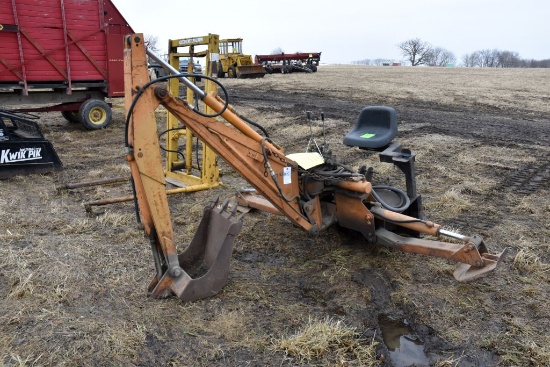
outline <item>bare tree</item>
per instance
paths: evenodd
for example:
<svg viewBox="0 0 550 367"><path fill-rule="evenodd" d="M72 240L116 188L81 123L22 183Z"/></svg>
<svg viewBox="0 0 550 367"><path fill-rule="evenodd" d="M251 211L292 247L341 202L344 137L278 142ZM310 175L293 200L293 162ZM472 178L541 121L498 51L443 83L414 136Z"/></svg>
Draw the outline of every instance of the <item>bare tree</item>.
<svg viewBox="0 0 550 367"><path fill-rule="evenodd" d="M425 64L428 66L438 66L440 56L442 49L438 47L436 47L431 49L429 53L426 53L425 58Z"/></svg>
<svg viewBox="0 0 550 367"><path fill-rule="evenodd" d="M444 49L441 59L445 66L449 65L453 65L456 64L457 60L455 54L450 51Z"/></svg>
<svg viewBox="0 0 550 367"><path fill-rule="evenodd" d="M144 43L147 49L151 50L152 51L157 54L158 54L160 50L157 46L158 42L158 36L153 35L149 34L144 34ZM147 60L148 64L152 64L156 62L151 59L147 54Z"/></svg>
<svg viewBox="0 0 550 367"><path fill-rule="evenodd" d="M472 53L464 56L463 59L464 66L469 67L499 67L499 51L495 49L494 50L486 49L483 50L479 50Z"/></svg>
<svg viewBox="0 0 550 367"><path fill-rule="evenodd" d="M278 47L273 50L272 49L271 55L276 55L285 53L284 52L284 50L280 47Z"/></svg>
<svg viewBox="0 0 550 367"><path fill-rule="evenodd" d="M462 60L465 67L481 67L481 57L479 51L472 52L474 53L464 55Z"/></svg>
<svg viewBox="0 0 550 367"><path fill-rule="evenodd" d="M147 48L152 51L156 53L159 51L158 46L158 36L153 35L149 34L145 34L144 37L144 43Z"/></svg>
<svg viewBox="0 0 550 367"><path fill-rule="evenodd" d="M539 68L550 68L550 59L537 60L531 59L533 60L527 60L527 64L526 67Z"/></svg>
<svg viewBox="0 0 550 367"><path fill-rule="evenodd" d="M398 46L401 50L403 56L408 59L412 66L415 66L425 64L427 58L429 58L432 48L430 44L417 38L405 41Z"/></svg>
<svg viewBox="0 0 550 367"><path fill-rule="evenodd" d="M478 66L485 67L497 67L498 65L498 57L499 51L495 49L491 50L489 49L486 49L478 51L480 60L480 65Z"/></svg>
<svg viewBox="0 0 550 367"><path fill-rule="evenodd" d="M499 66L504 68L515 67L519 67L521 63L521 58L520 60L519 55L517 52L509 51L500 51L498 57Z"/></svg>
<svg viewBox="0 0 550 367"><path fill-rule="evenodd" d="M464 54L462 57L462 66L467 67L471 67L470 58L471 60L471 55L469 54Z"/></svg>
<svg viewBox="0 0 550 367"><path fill-rule="evenodd" d="M485 49L464 55L462 61L464 66L469 67L492 67L513 68L517 68L521 67L528 68L542 67L546 68L550 67L550 59L542 60L536 60L520 59L518 52L512 51L500 51L496 49L491 50L489 49Z"/></svg>
<svg viewBox="0 0 550 367"><path fill-rule="evenodd" d="M362 59L364 60L360 60L352 61L352 64L359 65L371 65L371 60L369 59Z"/></svg>
<svg viewBox="0 0 550 367"><path fill-rule="evenodd" d="M439 47L435 47L425 54L425 64L429 66L446 66L450 64L454 64L456 61L455 55L451 52L443 48Z"/></svg>

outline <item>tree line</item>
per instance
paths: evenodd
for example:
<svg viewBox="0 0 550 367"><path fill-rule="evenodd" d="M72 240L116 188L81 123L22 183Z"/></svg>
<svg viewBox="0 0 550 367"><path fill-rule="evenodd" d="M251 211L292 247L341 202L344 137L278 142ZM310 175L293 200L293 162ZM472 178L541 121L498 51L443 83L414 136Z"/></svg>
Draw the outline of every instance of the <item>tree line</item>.
<svg viewBox="0 0 550 367"><path fill-rule="evenodd" d="M514 68L550 68L550 59L539 60L531 59L522 59L517 52L511 51L503 51L496 49L484 49L464 55L462 59L462 64L467 67L491 67Z"/></svg>
<svg viewBox="0 0 550 367"><path fill-rule="evenodd" d="M485 49L472 52L463 56L461 60L461 66L468 67L487 67L516 68L520 67L527 68L550 68L550 59L539 60L529 59L522 59L517 52L494 49ZM425 65L426 66L454 66L457 62L456 56L450 51L441 47L435 47L425 41L418 38L414 38L403 42L398 45L402 55L409 64L413 66ZM365 59L352 62L353 64L370 65L392 65L391 61L384 59Z"/></svg>

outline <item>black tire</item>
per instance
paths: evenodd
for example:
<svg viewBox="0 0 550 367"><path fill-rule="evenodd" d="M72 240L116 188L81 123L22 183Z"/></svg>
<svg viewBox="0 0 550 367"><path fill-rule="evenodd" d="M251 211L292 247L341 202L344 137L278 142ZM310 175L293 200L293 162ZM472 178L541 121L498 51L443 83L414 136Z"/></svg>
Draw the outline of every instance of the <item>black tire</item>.
<svg viewBox="0 0 550 367"><path fill-rule="evenodd" d="M218 65L217 77L219 78L223 78L225 76L225 72L223 71L223 67L221 62L218 62L218 63L217 67Z"/></svg>
<svg viewBox="0 0 550 367"><path fill-rule="evenodd" d="M236 69L234 66L230 66L228 69L228 73L227 71L228 77L233 78L237 78L237 74Z"/></svg>
<svg viewBox="0 0 550 367"><path fill-rule="evenodd" d="M270 67L264 67L265 70L267 74L271 74L273 73L273 69Z"/></svg>
<svg viewBox="0 0 550 367"><path fill-rule="evenodd" d="M78 115L78 111L71 111L67 110L65 111L61 111L62 116L70 123L76 123L80 122L79 119Z"/></svg>
<svg viewBox="0 0 550 367"><path fill-rule="evenodd" d="M89 99L82 103L78 114L79 120L87 129L92 130L103 129L111 123L112 117L112 112L110 107L105 101L96 99Z"/></svg>
<svg viewBox="0 0 550 367"><path fill-rule="evenodd" d="M317 66L315 64L311 64L310 67L312 71L313 72L317 72Z"/></svg>

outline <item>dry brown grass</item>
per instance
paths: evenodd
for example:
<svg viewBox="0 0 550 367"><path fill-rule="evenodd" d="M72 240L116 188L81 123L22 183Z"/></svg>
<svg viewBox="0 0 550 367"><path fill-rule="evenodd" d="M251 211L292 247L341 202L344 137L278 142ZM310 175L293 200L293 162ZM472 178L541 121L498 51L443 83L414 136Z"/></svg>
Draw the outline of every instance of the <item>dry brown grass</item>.
<svg viewBox="0 0 550 367"><path fill-rule="evenodd" d="M401 101L409 102L414 101L433 101L452 108L456 107L461 109L479 106L489 107L498 110L512 109L516 110L518 106L539 115L550 113L550 81L548 69L505 69L439 68L381 67L334 65L321 65L319 73L307 75L296 73L279 77L270 78L270 89L285 91L291 90L298 93L310 94L322 87L323 93L340 98L369 101L385 101L384 104L394 105ZM265 88L264 80L260 79L254 80L227 80L226 85L231 86L245 85L252 88Z"/></svg>
<svg viewBox="0 0 550 367"><path fill-rule="evenodd" d="M528 250L521 249L514 258L514 265L517 270L521 272L532 273L546 272L550 271L550 265L543 263L540 257Z"/></svg>
<svg viewBox="0 0 550 367"><path fill-rule="evenodd" d="M460 233L478 225L469 215L474 213L493 222L480 229L492 253L510 248L510 256L494 275L471 284L458 284L452 278L455 262L368 248L362 240L334 228L314 240L282 218L252 212L245 217L245 227L236 241L229 284L215 297L185 305L177 299L155 300L146 298L146 288L154 272L148 241L137 227L131 202L96 208L90 217L83 209L84 201L130 195L128 184L76 190L57 190L66 183L129 174L124 161L122 104L115 104L115 123L106 131L91 132L65 125L53 114L44 115L43 130L59 152L66 170L52 175L23 176L0 182L0 315L0 366L135 366L352 365L373 365L377 354L385 353L376 320L378 313L390 313L432 330L428 351L440 352L430 360L437 366L485 365L492 366L550 366L548 345L550 236L550 195L545 187L526 195L511 191L501 177L538 163L550 153L548 144L501 144L463 134L445 135L423 117L453 110L457 114L493 111L504 123L514 115L532 119L533 125L548 124L550 76L547 70L507 70L408 68L378 68L355 66L322 66L317 74L274 75L261 80L223 80L230 89L272 90L272 97L283 91L289 99L278 105L268 97L239 108L239 112L269 128L277 142L296 151L304 150L310 134L302 109L317 107L317 98L361 104L398 104L403 138L398 139L417 154L418 190L423 196L427 216ZM168 198L180 250L192 237L206 201L218 194L227 198L245 183L222 163L224 186L215 190ZM363 164L372 165L381 179L401 184L400 174L392 165L380 164L375 154L342 146L341 141L357 115L345 105L330 107L338 111L336 119L327 112L328 140L337 156L356 168ZM312 104L298 107L290 96L307 95ZM320 142L320 126L316 123L312 129ZM159 109L157 116L163 120L166 111ZM375 335L367 337L359 330L367 330Z"/></svg>
<svg viewBox="0 0 550 367"><path fill-rule="evenodd" d="M289 356L297 358L300 363L307 363L311 365L324 365L328 364L336 366L375 366L381 364L376 358L376 348L377 342L373 340L366 340L353 328L346 326L342 321L329 319L319 320L309 318L307 324L295 333L291 335L273 341L273 348L276 350L282 350ZM322 363L311 362L321 359Z"/></svg>
<svg viewBox="0 0 550 367"><path fill-rule="evenodd" d="M500 333L483 341L485 346L489 348L494 348L501 356L502 364L509 365L530 365L538 367L547 366L550 364L550 336L546 334L540 337L536 337L536 326L524 319L519 317L511 316L505 320L507 327L506 332ZM541 341L535 341L537 339Z"/></svg>
<svg viewBox="0 0 550 367"><path fill-rule="evenodd" d="M445 359L441 359L437 361L436 362L434 366L437 367L458 367L461 360L462 360L462 356L455 358L453 357Z"/></svg>

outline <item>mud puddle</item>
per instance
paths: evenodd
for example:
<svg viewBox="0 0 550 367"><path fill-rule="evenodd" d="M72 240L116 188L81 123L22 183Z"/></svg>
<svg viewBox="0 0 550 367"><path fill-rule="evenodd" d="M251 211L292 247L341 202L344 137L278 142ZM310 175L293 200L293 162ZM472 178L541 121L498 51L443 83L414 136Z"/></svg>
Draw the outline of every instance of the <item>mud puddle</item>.
<svg viewBox="0 0 550 367"><path fill-rule="evenodd" d="M395 367L404 367L415 366L417 367L430 366L429 360L424 351L424 346L422 342L409 325L407 321L392 318L386 315L379 315L379 326L381 330L383 340L388 349L390 362Z"/></svg>

